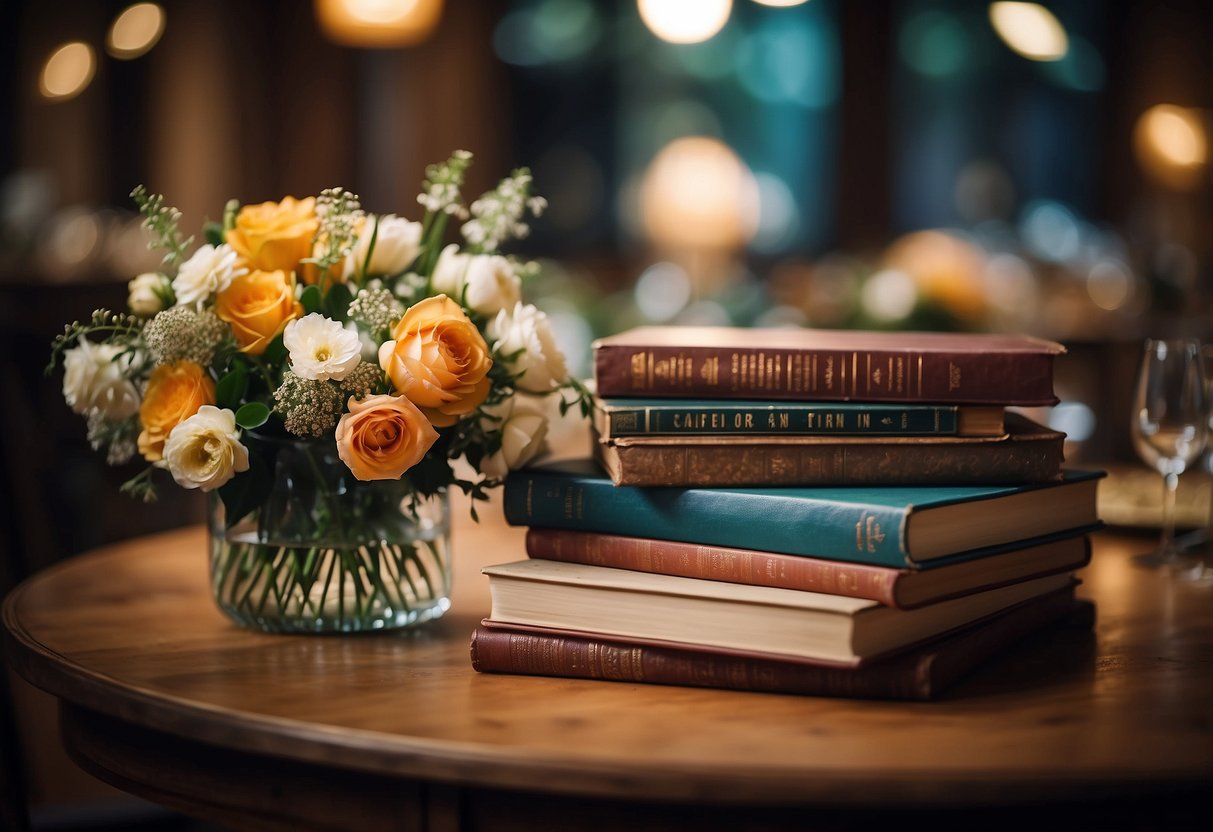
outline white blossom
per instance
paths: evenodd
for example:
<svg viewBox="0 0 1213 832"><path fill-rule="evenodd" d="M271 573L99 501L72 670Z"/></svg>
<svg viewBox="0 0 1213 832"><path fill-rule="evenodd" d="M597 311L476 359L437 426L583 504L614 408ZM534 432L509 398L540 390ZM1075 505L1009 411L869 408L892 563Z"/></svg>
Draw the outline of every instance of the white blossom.
<svg viewBox="0 0 1213 832"><path fill-rule="evenodd" d="M167 466L175 481L184 488L197 488L209 492L226 484L235 474L248 470L249 465L247 448L241 444L233 411L204 404L197 412L174 427L165 442L164 455Z"/></svg>
<svg viewBox="0 0 1213 832"><path fill-rule="evenodd" d="M358 277L364 275L394 275L403 272L417 257L420 251L422 225L390 214L380 216L368 215L362 231L345 262L345 278Z"/></svg>
<svg viewBox="0 0 1213 832"><path fill-rule="evenodd" d="M356 330L347 330L341 323L318 313L312 313L288 323L283 333L283 343L289 353L292 372L301 378L315 380L341 380L361 362L362 345Z"/></svg>
<svg viewBox="0 0 1213 832"><path fill-rule="evenodd" d="M165 308L165 298L168 293L169 280L163 275L155 272L149 272L137 276L128 282L128 307L133 314L146 317L153 315Z"/></svg>
<svg viewBox="0 0 1213 832"><path fill-rule="evenodd" d="M503 479L509 471L522 467L535 458L544 449L550 422L541 401L532 396L517 394L496 405L482 409L482 425L487 432L500 431L502 443L499 450L483 459L481 469L484 474L496 479Z"/></svg>
<svg viewBox="0 0 1213 832"><path fill-rule="evenodd" d="M517 302L512 310L503 309L489 325L487 331L490 338L494 339L493 349L517 377L516 385L519 389L534 393L546 393L569 379L565 358L556 343L546 315L532 305Z"/></svg>
<svg viewBox="0 0 1213 832"><path fill-rule="evenodd" d="M123 419L135 413L140 406L140 394L127 374L131 365L131 356L119 356L123 348L115 344L94 343L82 338L77 345L64 353L64 367L63 394L68 405L79 415L97 411L110 421Z"/></svg>
<svg viewBox="0 0 1213 832"><path fill-rule="evenodd" d="M510 262L500 255L475 255L460 253L457 246L452 244L446 247L440 254L431 279L433 290L461 300L465 306L487 317L495 315L503 309L509 309L519 302L521 295L521 281Z"/></svg>
<svg viewBox="0 0 1213 832"><path fill-rule="evenodd" d="M237 253L225 243L217 247L207 244L200 247L188 260L182 263L171 284L179 305L200 305L213 295L228 288L234 278L248 273L248 269L239 264Z"/></svg>

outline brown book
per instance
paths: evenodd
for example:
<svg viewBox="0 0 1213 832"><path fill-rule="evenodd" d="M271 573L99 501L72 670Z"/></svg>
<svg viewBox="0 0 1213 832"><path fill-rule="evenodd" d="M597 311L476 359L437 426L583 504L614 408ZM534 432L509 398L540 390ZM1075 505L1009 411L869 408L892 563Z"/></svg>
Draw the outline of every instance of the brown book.
<svg viewBox="0 0 1213 832"><path fill-rule="evenodd" d="M1090 629L1096 615L1093 603L1074 600L1072 589L1066 589L1032 600L964 629L905 653L856 668L662 644L627 641L590 634L483 622L472 634L470 647L472 667L478 672L563 677L840 697L909 700L932 700L984 662L1030 634L1056 624Z"/></svg>
<svg viewBox="0 0 1213 832"><path fill-rule="evenodd" d="M888 606L906 609L1039 576L1078 569L1089 563L1091 545L1085 534L1072 534L931 568L914 570L674 541L561 529L529 528L526 537L526 549L529 557L728 582L825 593L873 600Z"/></svg>
<svg viewBox="0 0 1213 832"><path fill-rule="evenodd" d="M594 373L598 395L816 400L899 401L1009 405L1051 405L1058 402L1053 389L1054 358L1066 351L1061 344L1020 335L859 331L680 326L647 326L597 340L594 345Z"/></svg>
<svg viewBox="0 0 1213 832"><path fill-rule="evenodd" d="M1017 413L1006 413L1007 434L999 437L707 437L622 437L604 441L595 433L594 455L616 485L677 486L912 485L1025 483L1051 481L1060 478L1065 434L1037 424Z"/></svg>

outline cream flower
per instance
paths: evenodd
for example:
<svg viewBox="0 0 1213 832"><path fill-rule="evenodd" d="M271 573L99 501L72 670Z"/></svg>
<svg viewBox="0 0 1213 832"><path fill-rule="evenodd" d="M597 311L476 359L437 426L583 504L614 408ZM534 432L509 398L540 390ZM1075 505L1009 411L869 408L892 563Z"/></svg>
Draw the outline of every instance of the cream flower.
<svg viewBox="0 0 1213 832"><path fill-rule="evenodd" d="M132 381L125 375L131 364L130 357L117 358L123 349L115 344L98 344L82 339L64 354L65 373L63 383L63 394L68 405L79 415L97 411L110 421L116 421L129 417L139 409L140 396Z"/></svg>
<svg viewBox="0 0 1213 832"><path fill-rule="evenodd" d="M201 246L189 259L182 263L171 284L179 305L200 305L213 295L228 288L234 278L248 273L248 269L239 264L237 253L226 243L217 247L209 244Z"/></svg>
<svg viewBox="0 0 1213 832"><path fill-rule="evenodd" d="M542 402L534 397L518 394L495 406L482 408L482 426L487 431L500 430L502 440L501 448L493 454L484 458L481 465L482 472L491 478L502 479L512 470L526 465L544 450L549 424Z"/></svg>
<svg viewBox="0 0 1213 832"><path fill-rule="evenodd" d="M236 427L235 416L231 410L204 405L196 413L173 428L165 443L164 456L169 470L176 482L183 487L191 489L196 488L209 492L226 484L236 474L249 469L248 449L239 442L240 434Z"/></svg>
<svg viewBox="0 0 1213 832"><path fill-rule="evenodd" d="M301 378L324 381L342 379L358 365L362 357L362 345L356 330L348 330L340 323L317 313L312 313L301 318L288 322L283 333L283 343L289 352L292 372Z"/></svg>
<svg viewBox="0 0 1213 832"><path fill-rule="evenodd" d="M517 303L512 310L502 310L489 325L487 332L494 341L494 351L505 359L511 372L519 376L516 382L518 388L527 392L545 393L567 380L568 372L563 354L556 344L546 315L532 305Z"/></svg>
<svg viewBox="0 0 1213 832"><path fill-rule="evenodd" d="M168 293L168 280L164 275L154 272L150 272L139 275L128 282L128 305L132 314L145 317L153 315L165 308L164 300Z"/></svg>
<svg viewBox="0 0 1213 832"><path fill-rule="evenodd" d="M394 275L403 272L417 257L420 251L422 228L421 223L409 221L391 214L380 215L369 215L355 244L345 263L344 278L367 275ZM368 252L371 259L367 263Z"/></svg>
<svg viewBox="0 0 1213 832"><path fill-rule="evenodd" d="M434 291L443 293L460 300L467 307L486 316L493 316L502 310L512 308L521 298L521 281L508 260L500 255L472 255L459 253L457 245L449 245L442 251L435 266L431 280Z"/></svg>

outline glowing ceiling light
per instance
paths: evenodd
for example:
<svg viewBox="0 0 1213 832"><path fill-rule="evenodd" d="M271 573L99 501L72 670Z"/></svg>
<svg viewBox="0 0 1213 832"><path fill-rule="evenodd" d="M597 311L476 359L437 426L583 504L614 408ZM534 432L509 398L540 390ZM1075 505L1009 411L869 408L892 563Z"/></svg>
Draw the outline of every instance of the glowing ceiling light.
<svg viewBox="0 0 1213 832"><path fill-rule="evenodd" d="M440 20L444 0L315 0L315 12L321 29L328 38L342 45L367 48L395 48L416 45L430 36Z"/></svg>
<svg viewBox="0 0 1213 832"><path fill-rule="evenodd" d="M1139 160L1150 173L1163 182L1181 188L1193 187L1200 182L1202 172L1208 162L1208 136L1199 111L1168 104L1159 104L1144 112L1138 120L1134 132L1134 144Z"/></svg>
<svg viewBox="0 0 1213 832"><path fill-rule="evenodd" d="M40 92L45 98L57 100L67 100L74 97L84 90L91 81L95 72L95 59L92 47L82 42L76 41L61 45L50 56L44 65L40 78Z"/></svg>
<svg viewBox="0 0 1213 832"><path fill-rule="evenodd" d="M158 42L165 28L165 13L158 4L149 2L130 5L114 19L107 36L107 52L118 59L133 59L146 53Z"/></svg>
<svg viewBox="0 0 1213 832"><path fill-rule="evenodd" d="M758 188L753 174L731 149L717 139L705 137L683 137L665 146L654 159L645 174L641 192L641 209L645 230L654 242L674 249L705 250L739 248L752 239L757 229L759 205Z"/></svg>
<svg viewBox="0 0 1213 832"><path fill-rule="evenodd" d="M662 39L672 43L683 44L697 43L708 40L720 31L727 21L731 11L732 0L637 0L639 12L642 19L651 31Z"/></svg>
<svg viewBox="0 0 1213 832"><path fill-rule="evenodd" d="M993 2L989 8L989 18L1000 38L1013 50L1024 57L1040 61L1055 61L1064 57L1068 49L1068 40L1065 29L1060 22L1049 10L1038 4L1027 2Z"/></svg>

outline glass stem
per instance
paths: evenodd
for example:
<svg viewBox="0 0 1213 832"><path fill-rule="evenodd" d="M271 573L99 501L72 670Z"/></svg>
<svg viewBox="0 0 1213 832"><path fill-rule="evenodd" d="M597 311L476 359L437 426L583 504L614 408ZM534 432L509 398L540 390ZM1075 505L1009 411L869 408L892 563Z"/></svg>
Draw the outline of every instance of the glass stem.
<svg viewBox="0 0 1213 832"><path fill-rule="evenodd" d="M1173 472L1163 474L1164 491L1163 496L1163 526L1159 552L1163 557L1171 557L1174 553L1176 492L1178 487L1179 475Z"/></svg>

